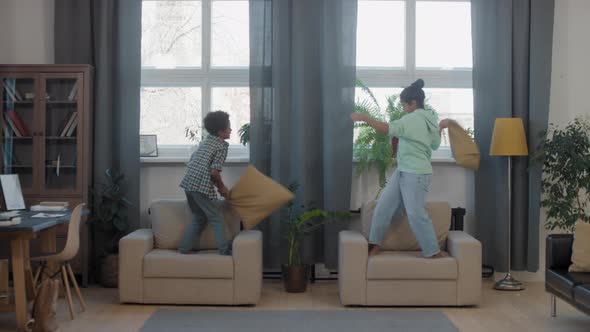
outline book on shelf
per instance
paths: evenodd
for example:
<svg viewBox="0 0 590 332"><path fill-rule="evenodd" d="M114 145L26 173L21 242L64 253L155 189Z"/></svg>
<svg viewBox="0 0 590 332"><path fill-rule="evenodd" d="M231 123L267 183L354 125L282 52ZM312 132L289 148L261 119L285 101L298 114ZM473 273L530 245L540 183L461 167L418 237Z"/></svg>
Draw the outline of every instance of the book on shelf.
<svg viewBox="0 0 590 332"><path fill-rule="evenodd" d="M74 121L70 127L66 135L68 137L72 137L73 133L74 133L77 126L78 121L77 120L77 115Z"/></svg>
<svg viewBox="0 0 590 332"><path fill-rule="evenodd" d="M66 124L63 128L59 134L59 137L66 137L66 135L68 132L70 128L76 119L77 117L77 112L74 111L69 114L67 123Z"/></svg>
<svg viewBox="0 0 590 332"><path fill-rule="evenodd" d="M10 128L15 136L18 137L22 137L22 135L19 131L12 119L8 114L8 112L5 112L4 116L5 118L5 124L7 123Z"/></svg>
<svg viewBox="0 0 590 332"><path fill-rule="evenodd" d="M64 116L61 123L57 129L55 136L57 136L59 137L66 127L69 121L71 116L74 111L69 111L66 116Z"/></svg>
<svg viewBox="0 0 590 332"><path fill-rule="evenodd" d="M4 82L5 91L11 99L11 101L21 101L22 97L16 88L16 81L13 79L5 79Z"/></svg>
<svg viewBox="0 0 590 332"><path fill-rule="evenodd" d="M26 137L30 136L30 134L27 127L22 119L14 109L8 109L7 108L6 113L11 119L13 123L18 130L18 131L21 135L21 137Z"/></svg>
<svg viewBox="0 0 590 332"><path fill-rule="evenodd" d="M77 96L78 85L78 81L77 79L73 86L69 94L68 99L70 101L75 101Z"/></svg>

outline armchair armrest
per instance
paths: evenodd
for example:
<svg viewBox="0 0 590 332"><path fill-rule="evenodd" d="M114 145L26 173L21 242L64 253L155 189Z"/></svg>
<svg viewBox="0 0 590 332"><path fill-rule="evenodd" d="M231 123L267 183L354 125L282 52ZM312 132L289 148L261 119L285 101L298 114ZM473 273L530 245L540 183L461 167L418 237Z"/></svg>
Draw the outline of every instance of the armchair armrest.
<svg viewBox="0 0 590 332"><path fill-rule="evenodd" d="M339 247L338 276L340 300L343 305L366 305L367 270L368 254L368 243L364 236L357 232L351 231L341 231L339 234Z"/></svg>
<svg viewBox="0 0 590 332"><path fill-rule="evenodd" d="M242 231L233 239L234 278L234 304L256 304L261 296L263 260L262 241L262 233L257 230L249 230L247 231Z"/></svg>
<svg viewBox="0 0 590 332"><path fill-rule="evenodd" d="M143 303L143 260L145 255L153 249L154 242L152 230L148 229L139 229L122 238L119 242L119 299L121 303L126 302L139 303Z"/></svg>
<svg viewBox="0 0 590 332"><path fill-rule="evenodd" d="M567 269L571 265L572 247L574 239L572 234L549 234L546 239L546 269Z"/></svg>
<svg viewBox="0 0 590 332"><path fill-rule="evenodd" d="M482 250L481 243L470 235L462 231L450 231L447 240L447 247L449 254L457 260L458 267L457 290L457 305L476 305L480 303L481 296L482 260Z"/></svg>

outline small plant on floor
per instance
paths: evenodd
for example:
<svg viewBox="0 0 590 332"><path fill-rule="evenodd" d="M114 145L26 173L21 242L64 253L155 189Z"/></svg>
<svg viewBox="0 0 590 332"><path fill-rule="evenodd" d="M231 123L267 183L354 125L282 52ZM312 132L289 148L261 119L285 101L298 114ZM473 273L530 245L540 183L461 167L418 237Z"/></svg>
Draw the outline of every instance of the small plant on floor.
<svg viewBox="0 0 590 332"><path fill-rule="evenodd" d="M334 222L349 219L351 215L347 212L330 212L315 208L307 208L304 206L296 206L292 200L286 207L284 211L285 215L285 237L287 241L288 247L287 263L283 266L283 272L285 279L285 286L288 292L301 292L305 291L307 278L308 266L303 264L301 256L301 245L303 240L328 222ZM287 188L296 195L299 187L299 183L293 183Z"/></svg>
<svg viewBox="0 0 590 332"><path fill-rule="evenodd" d="M560 128L552 124L549 126L548 130L541 133L543 140L539 146L535 159L543 163L542 193L541 206L546 209L547 219L545 227L551 230L560 229L568 231L573 231L576 221L581 220L590 223L590 215L588 211L590 200L590 124L587 119L578 118L564 128Z"/></svg>
<svg viewBox="0 0 590 332"><path fill-rule="evenodd" d="M98 201L92 217L89 222L94 227L96 251L102 265L100 266L101 274L101 281L105 286L116 287L116 269L119 240L125 235L129 228L129 223L126 209L133 205L125 196L125 178L123 174L108 168L105 172L105 181L101 185L100 192L93 194Z"/></svg>

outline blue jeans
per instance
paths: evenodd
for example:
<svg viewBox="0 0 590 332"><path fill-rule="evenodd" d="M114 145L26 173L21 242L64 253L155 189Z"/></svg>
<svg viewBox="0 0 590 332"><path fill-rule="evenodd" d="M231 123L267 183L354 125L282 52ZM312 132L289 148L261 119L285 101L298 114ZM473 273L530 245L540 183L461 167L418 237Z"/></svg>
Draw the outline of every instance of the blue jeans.
<svg viewBox="0 0 590 332"><path fill-rule="evenodd" d="M390 226L393 217L399 213L405 208L407 213L409 224L422 250L425 257L430 257L440 252L440 250L432 222L425 208L426 198L429 190L431 174L416 174L403 172L396 170L383 190L376 206L372 219L369 239L369 243L379 245L382 241Z"/></svg>
<svg viewBox="0 0 590 332"><path fill-rule="evenodd" d="M188 203L192 213L192 220L184 234L178 250L182 253L187 253L192 250L195 239L198 241L201 233L204 228L207 221L209 222L220 254L225 255L232 255L231 242L225 238L225 225L223 217L216 202L210 199L207 195L197 192L193 192L185 191Z"/></svg>

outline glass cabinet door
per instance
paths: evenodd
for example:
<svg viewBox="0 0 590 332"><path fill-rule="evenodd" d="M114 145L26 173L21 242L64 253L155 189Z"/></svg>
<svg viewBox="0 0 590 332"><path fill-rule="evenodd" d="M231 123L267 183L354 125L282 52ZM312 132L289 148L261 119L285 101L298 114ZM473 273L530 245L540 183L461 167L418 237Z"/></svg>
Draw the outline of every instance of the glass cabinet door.
<svg viewBox="0 0 590 332"><path fill-rule="evenodd" d="M41 113L43 130L40 138L42 142L41 149L43 158L42 183L41 191L47 193L58 192L62 194L74 193L78 190L80 181L78 164L80 154L79 147L79 126L82 122L80 109L82 104L81 92L83 82L81 74L42 74L42 89L45 93L45 97L41 104Z"/></svg>
<svg viewBox="0 0 590 332"><path fill-rule="evenodd" d="M21 187L24 193L29 193L36 188L35 167L36 153L34 147L34 136L36 125L36 103L38 99L35 94L38 82L34 74L14 74L0 77L0 91L2 116L0 122L1 126L0 149L2 157L0 162L2 174L18 174Z"/></svg>

